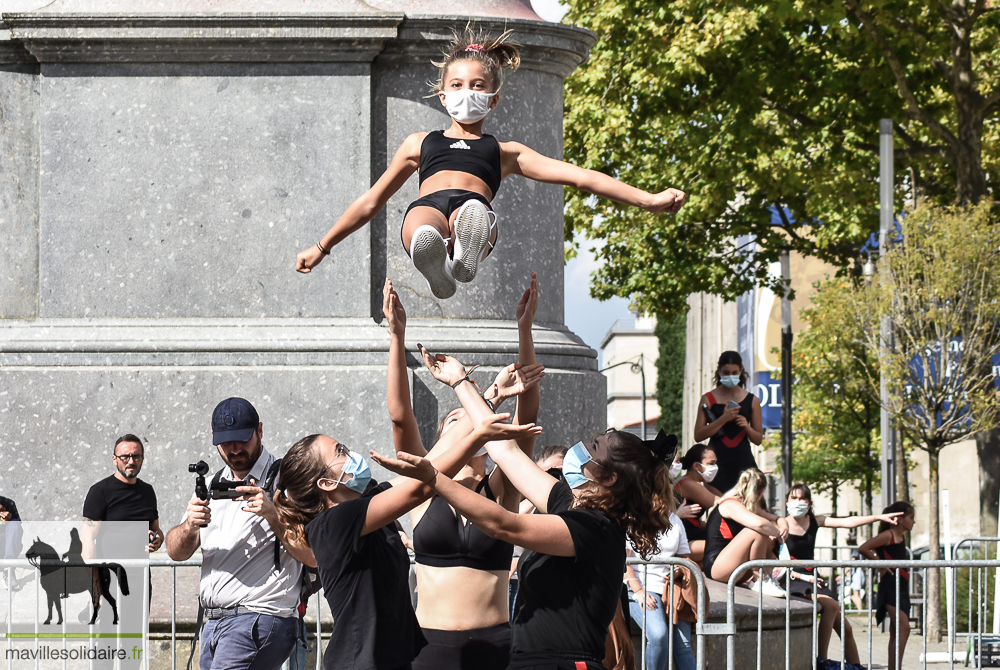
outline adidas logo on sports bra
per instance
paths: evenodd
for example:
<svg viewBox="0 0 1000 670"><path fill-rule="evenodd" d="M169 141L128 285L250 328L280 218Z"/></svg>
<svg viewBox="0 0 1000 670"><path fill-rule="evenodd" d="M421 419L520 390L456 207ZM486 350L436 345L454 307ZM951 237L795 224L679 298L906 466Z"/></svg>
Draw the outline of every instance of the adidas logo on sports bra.
<svg viewBox="0 0 1000 670"><path fill-rule="evenodd" d="M450 148L455 149L460 149L471 150L471 148L464 140L460 140L450 145Z"/></svg>

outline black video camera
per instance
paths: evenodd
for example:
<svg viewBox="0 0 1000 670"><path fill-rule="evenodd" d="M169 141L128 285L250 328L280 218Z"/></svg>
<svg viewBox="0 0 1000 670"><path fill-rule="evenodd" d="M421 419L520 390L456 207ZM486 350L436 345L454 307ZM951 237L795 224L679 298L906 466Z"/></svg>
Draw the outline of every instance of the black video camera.
<svg viewBox="0 0 1000 670"><path fill-rule="evenodd" d="M210 489L206 484L205 477L209 471L209 465L202 460L195 464L189 464L188 471L197 474L195 492L196 496L202 500L236 499L247 494L234 490L238 487L246 485L243 481L213 481Z"/></svg>

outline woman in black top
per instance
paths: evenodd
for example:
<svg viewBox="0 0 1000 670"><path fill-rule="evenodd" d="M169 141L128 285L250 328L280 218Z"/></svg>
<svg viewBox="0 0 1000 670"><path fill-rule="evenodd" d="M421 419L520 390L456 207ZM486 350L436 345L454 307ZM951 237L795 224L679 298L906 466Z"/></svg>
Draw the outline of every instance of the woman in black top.
<svg viewBox="0 0 1000 670"><path fill-rule="evenodd" d="M271 508L259 494L252 499L249 507L269 519L282 541L305 564L317 568L335 623L324 657L325 670L393 670L411 667L412 659L426 643L415 618L408 589L408 558L393 521L426 500L432 492L428 486L402 477L382 484L371 480L365 459L326 435L312 435L297 442L283 459L279 473L280 489ZM458 443L442 440L427 457L448 476L454 476L475 452L491 440L503 440L540 432L533 425L517 426L500 423L507 415L490 415ZM389 399L409 403L403 344L405 314L388 280L384 292L384 308L390 333ZM424 453L413 413L393 425L395 447Z"/></svg>
<svg viewBox="0 0 1000 670"><path fill-rule="evenodd" d="M721 492L712 485L718 472L717 457L714 450L702 444L696 444L691 447L681 460L682 467L686 470L686 474L674 484L675 495L682 501L699 506L703 510L709 510L717 505ZM703 511L698 516L682 519L691 552L690 558L700 566L705 553L706 525Z"/></svg>
<svg viewBox="0 0 1000 670"><path fill-rule="evenodd" d="M721 491L726 491L736 485L742 471L757 467L750 443L760 445L763 440L761 407L756 395L746 390L749 376L742 364L742 357L735 350L721 353L714 379L716 387L701 398L702 409L697 413L694 436L696 442L708 441L708 447L714 451L717 458L718 471L712 486ZM706 406L714 418L710 421L705 412Z"/></svg>
<svg viewBox="0 0 1000 670"><path fill-rule="evenodd" d="M814 514L812 510L811 492L804 483L794 483L789 490L786 502L788 533L786 544L790 560L813 560L817 533L820 527L837 528L854 528L879 521L895 525L899 513L843 518ZM845 634L841 634L840 625L841 612L836 596L815 573L813 567L792 568L791 576L790 593L812 599L816 593L821 613L818 634L818 655L820 659L827 659L832 633L834 629L844 642L844 657L847 662L858 665L860 661L850 622L845 618Z"/></svg>
<svg viewBox="0 0 1000 670"><path fill-rule="evenodd" d="M908 569L899 568L899 603L896 602L896 570L888 568L881 570L876 599L876 619L880 626L885 616L889 617L888 666L889 670L896 670L896 620L898 616L899 634L899 659L903 656L911 628L909 621L910 601L909 596ZM880 523L877 535L863 544L858 550L861 555L870 560L905 560L909 558L903 533L912 530L915 522L915 509L910 503L903 501L896 501L883 510L883 514L893 514L899 512L903 514L895 526L884 521Z"/></svg>
<svg viewBox="0 0 1000 670"><path fill-rule="evenodd" d="M786 522L764 509L761 501L766 487L766 476L758 469L749 469L741 473L736 486L722 495L717 504L709 513L706 532L705 556L703 562L703 572L713 580L726 582L738 566L747 561L766 558L772 553L773 539L784 541L788 531ZM765 577L757 579L752 586L753 590L764 589L764 594L784 598L785 592ZM750 573L745 573L743 579L750 579Z"/></svg>
<svg viewBox="0 0 1000 670"><path fill-rule="evenodd" d="M669 514L675 507L668 474L677 440L661 433L655 441L644 442L632 434L611 430L589 444L575 444L564 461L564 476L582 482L575 492L566 479L557 480L537 467L518 447L509 443L488 446L489 453L513 483L535 506L539 513L523 516L507 510L441 475L430 461L401 452L395 460L372 456L388 469L417 478L431 487L486 534L526 548L519 565L519 589L513 622L510 669L602 669L607 631L618 606L625 563L625 536L640 555L648 558L656 549L657 534L669 527ZM486 414L489 410L466 379L465 367L450 357L424 357L436 378L456 387L470 416Z"/></svg>
<svg viewBox="0 0 1000 670"><path fill-rule="evenodd" d="M411 511L418 592L417 617L428 643L413 662L414 670L503 670L509 663L510 639L508 584L514 545L488 536L459 514L440 496L435 497ZM487 477L486 454L483 450L459 472L456 481L510 511L517 511L520 495L498 466ZM538 300L538 278L532 273L531 283L516 306L515 315L518 324L520 372L533 378L537 367L531 331ZM539 397L537 385L518 395L514 424L533 423L537 416ZM463 408L446 414L439 437L458 438L471 429ZM485 390L485 396L498 405L509 391L502 381ZM390 416L410 410L403 402L390 406ZM529 439L523 446L531 457L534 443Z"/></svg>

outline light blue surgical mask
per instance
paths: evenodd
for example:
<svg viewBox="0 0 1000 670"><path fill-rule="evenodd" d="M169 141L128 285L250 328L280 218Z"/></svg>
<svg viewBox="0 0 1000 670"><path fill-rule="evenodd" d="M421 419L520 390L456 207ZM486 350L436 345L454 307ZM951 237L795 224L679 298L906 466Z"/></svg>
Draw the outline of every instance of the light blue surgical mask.
<svg viewBox="0 0 1000 670"><path fill-rule="evenodd" d="M351 474L351 478L342 482L346 487L351 490L362 494L371 480L371 470L366 460L357 453L349 451L340 476L335 483L339 485L345 476Z"/></svg>
<svg viewBox="0 0 1000 670"><path fill-rule="evenodd" d="M720 383L724 386L728 388L733 388L737 386L740 381L740 375L731 375L729 376L720 376Z"/></svg>
<svg viewBox="0 0 1000 670"><path fill-rule="evenodd" d="M569 449L564 458L562 472L568 483L571 488L576 488L591 480L583 472L582 468L584 464L594 460L582 441L575 444Z"/></svg>

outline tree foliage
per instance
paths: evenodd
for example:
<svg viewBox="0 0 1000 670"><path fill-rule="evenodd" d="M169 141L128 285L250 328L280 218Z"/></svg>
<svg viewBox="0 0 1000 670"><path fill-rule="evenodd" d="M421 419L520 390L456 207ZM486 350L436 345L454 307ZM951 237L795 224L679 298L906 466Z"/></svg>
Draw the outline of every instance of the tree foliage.
<svg viewBox="0 0 1000 670"><path fill-rule="evenodd" d="M860 324L853 318L853 292L849 280L834 278L816 284L811 306L802 310L799 315L807 328L796 337L792 357L795 377L793 427L795 434L793 466L795 479L804 481L820 491L832 492L844 483L853 484L861 494L867 509L862 514L871 514L873 492L880 486L880 436L879 431L880 407L867 388L866 370L878 371L878 356L865 348Z"/></svg>
<svg viewBox="0 0 1000 670"><path fill-rule="evenodd" d="M925 205L903 215L900 234L880 260L873 280L855 291L853 320L859 325L867 355L855 357L863 366L869 395L879 398L880 373L867 362L876 354L879 358L881 373L888 386L888 400L883 404L905 439L927 452L930 477L928 520L932 560L939 558L939 454L945 446L1000 426L1000 396L995 387L991 361L1000 351L1000 228L990 222L990 202L984 200L974 207L935 208ZM938 571L929 573L928 631L932 641L940 638ZM887 319L894 337L894 351L881 351L891 345L881 325Z"/></svg>
<svg viewBox="0 0 1000 670"><path fill-rule="evenodd" d="M659 427L669 434L681 435L683 431L683 392L686 352L686 315L680 313L672 318L658 317L654 331L658 341L658 347L656 391L660 412Z"/></svg>
<svg viewBox="0 0 1000 670"><path fill-rule="evenodd" d="M988 8L986 0L939 3L905 0L732 0L722 3L699 0L570 0L566 21L591 29L598 37L589 59L566 83L565 152L571 162L608 173L653 193L673 185L690 193L690 201L678 215L653 215L573 190L567 191L566 240L572 243L576 234L607 241L599 252L605 264L595 275L591 293L602 299L615 295L637 299L639 309L668 316L684 309L687 295L702 290L732 299L757 284L782 289L766 271L786 243L805 254L843 266L853 264L860 246L878 226L878 135L880 118L895 119L897 174L905 175L909 188L936 203L975 202L988 190L987 173L996 174L1000 163L997 120L1000 113L1000 8ZM743 235L756 236L758 251L751 256L732 242ZM899 210L904 189L897 189Z"/></svg>

